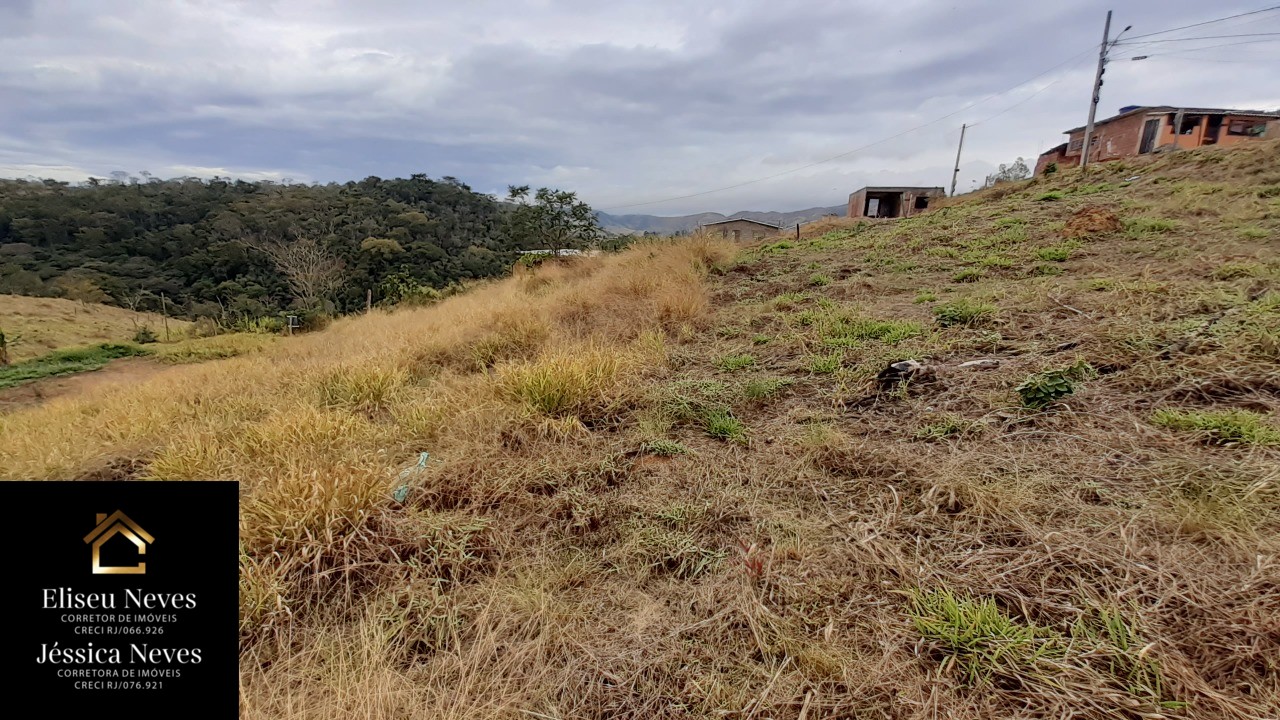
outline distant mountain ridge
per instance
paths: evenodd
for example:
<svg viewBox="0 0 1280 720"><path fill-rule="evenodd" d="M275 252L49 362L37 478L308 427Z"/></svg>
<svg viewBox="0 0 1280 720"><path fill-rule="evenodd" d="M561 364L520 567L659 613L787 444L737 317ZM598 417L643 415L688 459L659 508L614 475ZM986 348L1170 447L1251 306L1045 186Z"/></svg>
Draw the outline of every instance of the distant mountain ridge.
<svg viewBox="0 0 1280 720"><path fill-rule="evenodd" d="M791 212L767 211L740 211L727 216L719 213L712 212L681 216L659 216L638 214L616 215L600 212L596 213L604 230L619 234L634 234L648 232L667 234L684 231L690 231L702 224L730 219L750 219L781 226L786 226L813 221L830 214L843 215L846 211L846 205L815 207Z"/></svg>

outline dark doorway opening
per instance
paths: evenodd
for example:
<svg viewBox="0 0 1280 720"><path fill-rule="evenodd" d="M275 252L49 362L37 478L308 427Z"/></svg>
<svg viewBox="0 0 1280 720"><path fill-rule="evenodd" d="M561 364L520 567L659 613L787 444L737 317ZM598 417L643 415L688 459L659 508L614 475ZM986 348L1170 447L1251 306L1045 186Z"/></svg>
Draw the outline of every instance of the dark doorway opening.
<svg viewBox="0 0 1280 720"><path fill-rule="evenodd" d="M1208 116L1205 133L1202 144L1216 144L1218 141L1223 120L1223 116Z"/></svg>
<svg viewBox="0 0 1280 720"><path fill-rule="evenodd" d="M901 211L902 193L868 193L864 210L864 216L871 217L889 218L900 217Z"/></svg>
<svg viewBox="0 0 1280 720"><path fill-rule="evenodd" d="M929 200L928 196L917 196L914 200L913 208L916 210L923 210L928 208Z"/></svg>
<svg viewBox="0 0 1280 720"><path fill-rule="evenodd" d="M1162 121L1158 118L1150 119L1145 122L1139 150L1140 154L1150 153L1154 148L1156 140Z"/></svg>

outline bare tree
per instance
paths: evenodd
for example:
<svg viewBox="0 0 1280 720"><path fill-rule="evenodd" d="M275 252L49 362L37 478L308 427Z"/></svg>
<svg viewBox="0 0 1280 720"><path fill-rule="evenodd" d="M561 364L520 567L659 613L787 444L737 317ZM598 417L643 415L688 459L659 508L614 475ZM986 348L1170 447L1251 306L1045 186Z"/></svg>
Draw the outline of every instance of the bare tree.
<svg viewBox="0 0 1280 720"><path fill-rule="evenodd" d="M307 309L315 309L330 292L341 286L343 262L314 237L294 235L288 238L267 238L257 237L244 239L246 245L261 252L269 258L283 276L295 298Z"/></svg>

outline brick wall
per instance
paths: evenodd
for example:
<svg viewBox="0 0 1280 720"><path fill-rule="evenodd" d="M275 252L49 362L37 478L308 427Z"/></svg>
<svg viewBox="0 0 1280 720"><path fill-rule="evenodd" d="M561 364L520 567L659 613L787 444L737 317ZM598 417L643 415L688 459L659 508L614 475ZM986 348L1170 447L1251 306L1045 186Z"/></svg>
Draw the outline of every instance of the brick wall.
<svg viewBox="0 0 1280 720"><path fill-rule="evenodd" d="M1034 171L1034 175L1038 177L1043 175L1046 168L1050 163L1056 164L1059 169L1064 169L1068 167L1072 167L1079 164L1079 156L1069 157L1066 154L1067 144L1064 143L1040 155L1037 161Z"/></svg>
<svg viewBox="0 0 1280 720"><path fill-rule="evenodd" d="M1143 128L1148 115L1141 113L1136 114L1100 125L1095 125L1090 161L1109 160L1138 154ZM1073 160L1069 163L1074 165L1079 163L1084 132L1081 130L1070 135L1065 156Z"/></svg>
<svg viewBox="0 0 1280 720"><path fill-rule="evenodd" d="M1158 120L1160 124L1151 149L1174 145L1175 138L1173 123L1177 113L1152 114L1138 113L1118 120L1095 126L1091 161L1105 161L1139 154L1144 127L1148 120ZM1080 164L1083 129L1070 134L1065 149L1055 148L1041 155L1037 162L1035 174L1039 176L1050 162L1056 162L1060 168L1076 166ZM1243 121L1251 125L1264 122L1266 118L1227 115L1223 118L1216 144L1230 145L1256 138L1250 135L1230 135L1230 123ZM1178 148L1187 149L1202 146L1208 132L1209 116L1201 116L1190 133L1177 136ZM1280 128L1273 130L1269 127L1265 137L1275 137L1280 134ZM1195 116L1187 115L1183 124Z"/></svg>

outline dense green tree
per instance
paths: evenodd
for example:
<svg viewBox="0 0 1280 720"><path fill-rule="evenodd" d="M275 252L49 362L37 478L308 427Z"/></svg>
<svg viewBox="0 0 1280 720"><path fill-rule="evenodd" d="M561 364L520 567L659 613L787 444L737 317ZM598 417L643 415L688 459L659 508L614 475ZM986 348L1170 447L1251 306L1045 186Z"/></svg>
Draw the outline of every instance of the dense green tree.
<svg viewBox="0 0 1280 720"><path fill-rule="evenodd" d="M516 258L516 249L586 247L602 235L590 209L571 193L542 189L530 201L527 188L514 205L503 204L451 177L435 180L420 174L389 180L376 177L340 184L311 185L196 178L159 179L124 174L77 185L54 181L0 180L0 292L69 296L91 281L109 302L158 311L161 295L171 313L217 317L223 321L281 312L297 304L317 303L342 313L363 308L368 289L381 302L384 288L443 290L462 281L506 273ZM251 238L306 238L319 255L342 267L338 284L302 290L271 254L252 247Z"/></svg>
<svg viewBox="0 0 1280 720"><path fill-rule="evenodd" d="M566 249L583 249L595 246L604 236L597 217L589 205L578 200L575 193L545 188L538 189L530 200L530 186L509 186L508 200L516 205L508 215L507 231L523 250L547 250L557 254Z"/></svg>

